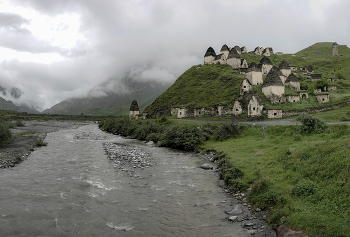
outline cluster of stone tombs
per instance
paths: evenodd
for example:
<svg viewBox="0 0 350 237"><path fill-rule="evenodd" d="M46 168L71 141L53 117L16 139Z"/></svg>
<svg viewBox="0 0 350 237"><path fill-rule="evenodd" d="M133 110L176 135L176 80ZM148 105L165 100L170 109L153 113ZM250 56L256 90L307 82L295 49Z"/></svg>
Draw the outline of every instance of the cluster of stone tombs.
<svg viewBox="0 0 350 237"><path fill-rule="evenodd" d="M264 56L258 65L254 62L249 65L245 73L245 77L240 86L240 96L247 94L245 101L249 103L246 108L243 108L242 104L247 104L236 99L232 108L226 109L222 106L214 106L210 109L201 108L190 111L183 107L181 108L171 108L171 115L177 115L178 118L189 117L200 117L204 115L221 116L219 115L229 114L238 115L247 111L248 117L257 117L262 115L263 111L263 103L261 98L257 95L252 95L251 92L253 85L262 85L262 92L272 103L291 102L298 102L303 98L308 98L308 91L300 91L300 79L296 77L288 63L283 60L279 67L273 66L269 58ZM282 110L275 109L266 111L268 118L278 118L282 117ZM320 93L315 95L319 103L324 103L329 102L329 94L325 93ZM295 91L295 93L287 95L285 93L285 86L288 86L291 90ZM209 62L206 59L208 52L212 50L209 48L205 57L205 64ZM308 66L306 70L314 72L313 71L312 67ZM222 51L224 52L228 47L224 44ZM237 51L233 47L230 52ZM327 90L332 90L337 89L332 87ZM264 81L263 79L263 75L267 75ZM318 73L316 77L320 77Z"/></svg>
<svg viewBox="0 0 350 237"><path fill-rule="evenodd" d="M247 112L248 117L258 117L267 112L268 118L282 118L282 110L278 109L270 109L263 112L263 103L261 98L257 95L253 95L251 92L253 85L262 85L262 92L272 103L291 102L298 102L303 98L308 98L308 91L300 91L300 79L296 77L292 71L298 70L296 66L290 66L283 60L278 68L272 64L270 60L267 56L270 56L273 52L272 48L255 47L254 53L258 55L264 55L259 64L253 62L248 65L245 59L240 59L240 54L247 53L246 47L242 47L236 46L230 49L226 44L222 46L219 56L217 55L212 47L209 47L204 57L204 64L227 64L235 68L241 68L245 69L244 73L245 77L240 86L240 95L244 97L245 103L239 100L235 101L232 108L224 108L222 105L214 106L210 109L203 108L195 109L191 111L184 107L177 107L171 108L171 115L175 115L179 118L188 117L199 117L206 115L218 116L227 114L238 115ZM319 93L322 91L315 91L316 96L318 103L324 103L329 102L329 94L325 93ZM129 119L138 119L139 110L135 106L135 100L131 106L130 110ZM304 68L300 68L301 71L313 73L313 67L309 65ZM285 86L290 86L288 87L296 93L287 95L285 93ZM317 80L321 78L321 74L311 74L312 81ZM325 89L332 90L337 90L335 86ZM249 104L244 109L243 104ZM145 119L147 114L143 114L143 119ZM267 76L263 81L263 75Z"/></svg>

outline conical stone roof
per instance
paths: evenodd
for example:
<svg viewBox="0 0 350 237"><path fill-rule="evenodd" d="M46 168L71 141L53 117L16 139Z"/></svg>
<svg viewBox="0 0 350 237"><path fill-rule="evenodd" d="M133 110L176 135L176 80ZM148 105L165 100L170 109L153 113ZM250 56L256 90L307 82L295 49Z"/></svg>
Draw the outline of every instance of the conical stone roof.
<svg viewBox="0 0 350 237"><path fill-rule="evenodd" d="M287 76L286 83L291 82L299 82L299 79L293 74L295 73L291 73L288 77Z"/></svg>
<svg viewBox="0 0 350 237"><path fill-rule="evenodd" d="M250 65L249 63L249 66L247 70L247 74L249 72L261 72L261 68L254 62L253 61Z"/></svg>
<svg viewBox="0 0 350 237"><path fill-rule="evenodd" d="M271 60L267 57L265 56L261 59L260 64L271 65L272 65Z"/></svg>
<svg viewBox="0 0 350 237"><path fill-rule="evenodd" d="M282 69L290 69L290 68L287 62L283 60L279 66L280 71Z"/></svg>
<svg viewBox="0 0 350 237"><path fill-rule="evenodd" d="M220 52L225 51L229 51L229 47L225 44L224 44L221 49Z"/></svg>
<svg viewBox="0 0 350 237"><path fill-rule="evenodd" d="M214 56L215 58L216 54L213 48L211 47L209 47L206 52L206 53L204 57L210 56Z"/></svg>
<svg viewBox="0 0 350 237"><path fill-rule="evenodd" d="M266 78L263 83L262 87L275 86L284 86L283 82L282 81L279 76L278 71L277 73L278 68L277 70L272 70L272 68L268 74L267 74Z"/></svg>
<svg viewBox="0 0 350 237"><path fill-rule="evenodd" d="M236 50L237 49L232 48L234 49L231 49L228 55L227 59L234 58L240 58L240 56Z"/></svg>
<svg viewBox="0 0 350 237"><path fill-rule="evenodd" d="M136 100L133 100L130 107L130 111L139 111L139 109L138 104Z"/></svg>

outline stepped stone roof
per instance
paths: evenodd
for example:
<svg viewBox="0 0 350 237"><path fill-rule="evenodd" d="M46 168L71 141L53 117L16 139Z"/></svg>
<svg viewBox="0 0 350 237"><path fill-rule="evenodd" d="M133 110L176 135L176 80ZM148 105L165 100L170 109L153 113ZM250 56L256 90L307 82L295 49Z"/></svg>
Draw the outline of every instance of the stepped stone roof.
<svg viewBox="0 0 350 237"><path fill-rule="evenodd" d="M210 56L214 56L215 58L216 54L213 48L211 47L209 47L206 52L206 53L204 57Z"/></svg>
<svg viewBox="0 0 350 237"><path fill-rule="evenodd" d="M133 100L130 107L130 111L139 111L139 109L138 104L136 100Z"/></svg>
<svg viewBox="0 0 350 237"><path fill-rule="evenodd" d="M227 59L234 58L240 58L240 56L234 47L233 49L231 49L228 55Z"/></svg>
<svg viewBox="0 0 350 237"><path fill-rule="evenodd" d="M237 52L241 52L241 48L239 46L235 46L234 49L236 49Z"/></svg>
<svg viewBox="0 0 350 237"><path fill-rule="evenodd" d="M271 65L272 65L271 60L267 57L265 56L261 59L260 64Z"/></svg>
<svg viewBox="0 0 350 237"><path fill-rule="evenodd" d="M269 49L270 53L273 53L273 48L271 47L266 47Z"/></svg>
<svg viewBox="0 0 350 237"><path fill-rule="evenodd" d="M282 69L290 69L290 68L287 62L283 60L279 66L280 71Z"/></svg>
<svg viewBox="0 0 350 237"><path fill-rule="evenodd" d="M313 70L313 66L311 65L307 65L307 68L306 66L307 71L312 72Z"/></svg>
<svg viewBox="0 0 350 237"><path fill-rule="evenodd" d="M220 60L223 54L219 54L215 56L214 60Z"/></svg>
<svg viewBox="0 0 350 237"><path fill-rule="evenodd" d="M250 92L251 93L246 93L243 95L243 99L249 103L249 101L253 99L253 97L255 97L259 105L263 105L263 101L261 97L259 95L255 94L254 94Z"/></svg>
<svg viewBox="0 0 350 237"><path fill-rule="evenodd" d="M279 76L278 72L276 70L272 70L272 68L268 74L267 74L266 78L263 83L262 87L275 86L284 86L283 82L282 81Z"/></svg>
<svg viewBox="0 0 350 237"><path fill-rule="evenodd" d="M276 71L276 73L280 76L284 76L282 72L275 66L274 66L269 70L272 71Z"/></svg>
<svg viewBox="0 0 350 237"><path fill-rule="evenodd" d="M229 51L229 47L225 44L224 44L221 49L220 52L223 51Z"/></svg>
<svg viewBox="0 0 350 237"><path fill-rule="evenodd" d="M261 72L261 68L254 62L251 63L251 65L250 63L246 72L248 73L249 72L254 72L252 71L257 72Z"/></svg>
<svg viewBox="0 0 350 237"><path fill-rule="evenodd" d="M295 74L291 73L287 78L286 80L286 84L288 82L299 82L300 81L299 78L296 77Z"/></svg>

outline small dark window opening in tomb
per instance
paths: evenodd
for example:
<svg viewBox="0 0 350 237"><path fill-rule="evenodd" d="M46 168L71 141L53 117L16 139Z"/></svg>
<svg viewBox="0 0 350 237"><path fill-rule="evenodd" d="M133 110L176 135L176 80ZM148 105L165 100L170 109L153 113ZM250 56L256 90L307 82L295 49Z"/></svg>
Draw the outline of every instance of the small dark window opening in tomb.
<svg viewBox="0 0 350 237"><path fill-rule="evenodd" d="M252 109L255 110L255 107Z"/></svg>
<svg viewBox="0 0 350 237"><path fill-rule="evenodd" d="M180 111L180 116L182 114Z"/></svg>
<svg viewBox="0 0 350 237"><path fill-rule="evenodd" d="M295 100L292 101L295 102Z"/></svg>
<svg viewBox="0 0 350 237"><path fill-rule="evenodd" d="M282 102L280 100L277 102Z"/></svg>
<svg viewBox="0 0 350 237"><path fill-rule="evenodd" d="M326 99L322 98L323 101Z"/></svg>
<svg viewBox="0 0 350 237"><path fill-rule="evenodd" d="M219 111L216 112L219 113Z"/></svg>
<svg viewBox="0 0 350 237"><path fill-rule="evenodd" d="M200 110L198 113L201 114Z"/></svg>
<svg viewBox="0 0 350 237"><path fill-rule="evenodd" d="M243 87L246 88L246 86Z"/></svg>
<svg viewBox="0 0 350 237"><path fill-rule="evenodd" d="M239 111L237 108L236 111Z"/></svg>
<svg viewBox="0 0 350 237"><path fill-rule="evenodd" d="M274 116L278 115L276 114L278 113L274 113Z"/></svg>

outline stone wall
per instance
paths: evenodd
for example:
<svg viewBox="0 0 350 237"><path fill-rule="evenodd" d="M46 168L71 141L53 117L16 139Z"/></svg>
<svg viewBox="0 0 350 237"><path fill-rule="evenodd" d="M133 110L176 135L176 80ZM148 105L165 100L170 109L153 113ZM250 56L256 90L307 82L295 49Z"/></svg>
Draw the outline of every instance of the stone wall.
<svg viewBox="0 0 350 237"><path fill-rule="evenodd" d="M319 108L314 108L303 110L293 111L283 112L283 117L285 117L299 115L302 113L316 113L328 110L335 109L339 108L348 104L348 101L347 101L336 104Z"/></svg>

